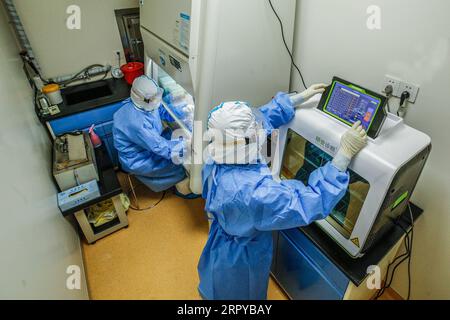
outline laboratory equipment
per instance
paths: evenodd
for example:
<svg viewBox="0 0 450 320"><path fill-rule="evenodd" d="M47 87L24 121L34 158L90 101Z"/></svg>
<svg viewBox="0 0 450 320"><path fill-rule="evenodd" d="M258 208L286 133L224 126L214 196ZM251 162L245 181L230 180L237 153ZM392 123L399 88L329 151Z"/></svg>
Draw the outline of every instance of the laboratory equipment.
<svg viewBox="0 0 450 320"><path fill-rule="evenodd" d="M146 0L140 2L140 14L141 32L144 43L146 74L158 80L158 70L162 69L195 99L195 108L192 158L194 163L191 167L191 190L200 195L202 187L201 176L203 153L206 143L203 139L203 135L207 128L206 124L209 111L215 106L224 101L243 100L255 106L262 105L271 99L276 92L289 91L291 67L291 62L281 35L279 22L273 12L268 1L254 0L241 1L237 0L188 0L184 1L172 0ZM296 0L277 0L272 1L284 26L284 33L287 47L292 49Z"/></svg>
<svg viewBox="0 0 450 320"><path fill-rule="evenodd" d="M92 180L99 180L96 162L92 143L87 132L84 132L76 134L66 134L55 139L53 151L53 174L60 190L64 191L81 184L86 183Z"/></svg>
<svg viewBox="0 0 450 320"><path fill-rule="evenodd" d="M431 139L425 134L405 124L403 119L388 113L377 139L369 139L368 145L356 156L349 166L350 184L346 194L333 210L328 218L316 223L352 257L360 257L382 238L385 233L389 231L396 219L404 212L431 150ZM315 169L332 160L338 150L340 137L348 130L348 125L318 109L320 97L315 97L297 110L294 120L287 125L280 128L278 147L275 152L274 165L277 177L281 179L297 179L306 183L309 176ZM340 107L349 109L349 104Z"/></svg>
<svg viewBox="0 0 450 320"><path fill-rule="evenodd" d="M376 138L379 133L386 118L385 108L386 102L386 97L371 91L360 86L334 76L331 84L324 93L318 107L323 112L351 126L357 121L361 122L369 137Z"/></svg>
<svg viewBox="0 0 450 320"><path fill-rule="evenodd" d="M88 202L96 198L100 197L100 193L96 179L91 181L74 187L60 193L59 192L57 197L58 201L58 206L61 211L66 211Z"/></svg>

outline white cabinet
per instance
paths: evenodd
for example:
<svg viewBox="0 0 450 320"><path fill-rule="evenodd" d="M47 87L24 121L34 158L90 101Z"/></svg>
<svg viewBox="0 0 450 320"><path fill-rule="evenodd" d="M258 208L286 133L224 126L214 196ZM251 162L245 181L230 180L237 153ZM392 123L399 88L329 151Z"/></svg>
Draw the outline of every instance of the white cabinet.
<svg viewBox="0 0 450 320"><path fill-rule="evenodd" d="M189 54L186 44L189 45L189 39L191 10L192 0L144 0L141 5L141 27L146 29L171 46L187 55Z"/></svg>
<svg viewBox="0 0 450 320"><path fill-rule="evenodd" d="M145 47L146 61L154 61L176 81L195 97L195 120L200 121L203 125L194 130L194 140L201 139L206 128L206 122L209 111L215 106L224 101L237 100L246 101L255 106L265 104L279 91L289 91L291 68L291 61L283 42L279 23L267 0L193 0L189 1L169 0L142 0L141 5L141 29ZM287 45L291 50L293 41L296 0L272 0L275 8L283 23ZM201 165L194 165L191 174L191 187L195 193L201 193ZM194 153L201 157L205 143L194 143Z"/></svg>

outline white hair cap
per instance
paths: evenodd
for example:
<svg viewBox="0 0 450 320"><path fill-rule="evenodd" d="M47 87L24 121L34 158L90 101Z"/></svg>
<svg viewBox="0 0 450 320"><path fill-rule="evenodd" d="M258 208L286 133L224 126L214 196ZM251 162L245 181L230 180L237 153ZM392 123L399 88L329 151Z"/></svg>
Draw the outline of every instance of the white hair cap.
<svg viewBox="0 0 450 320"><path fill-rule="evenodd" d="M162 90L158 86L155 81L150 78L146 76L140 76L134 80L131 90L131 99L136 106L147 111L151 111L156 109L160 106L162 99Z"/></svg>
<svg viewBox="0 0 450 320"><path fill-rule="evenodd" d="M260 124L258 124L254 113L247 103L237 101L232 102L225 102L213 109L210 113L208 123L208 135L211 143L208 147L208 151L211 158L217 163L240 164L250 163L259 159L259 153L260 147L265 141L265 132Z"/></svg>

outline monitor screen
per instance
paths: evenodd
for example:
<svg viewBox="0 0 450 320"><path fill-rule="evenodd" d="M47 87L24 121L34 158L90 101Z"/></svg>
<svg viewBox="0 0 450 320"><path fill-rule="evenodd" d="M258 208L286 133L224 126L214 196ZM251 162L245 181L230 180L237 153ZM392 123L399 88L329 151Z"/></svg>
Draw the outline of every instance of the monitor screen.
<svg viewBox="0 0 450 320"><path fill-rule="evenodd" d="M350 85L346 85L334 80L332 88L324 109L325 112L337 118L350 125L353 125L356 121L360 120L366 131L370 128L375 117L381 105L381 100L364 92L364 90Z"/></svg>

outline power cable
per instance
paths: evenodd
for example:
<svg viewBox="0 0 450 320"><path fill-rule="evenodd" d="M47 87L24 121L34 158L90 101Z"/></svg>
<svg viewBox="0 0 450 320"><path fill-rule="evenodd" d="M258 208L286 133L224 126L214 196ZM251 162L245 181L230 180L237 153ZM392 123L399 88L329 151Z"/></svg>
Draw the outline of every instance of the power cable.
<svg viewBox="0 0 450 320"><path fill-rule="evenodd" d="M280 24L282 39L284 43L286 49L290 57L292 65L294 66L298 73L301 79L303 85L305 89L307 89L307 85L306 84L302 73L299 68L295 62L293 55L287 44L287 42L285 36L283 23L276 10L273 5L271 0L268 0L269 3L273 12L278 20Z"/></svg>

